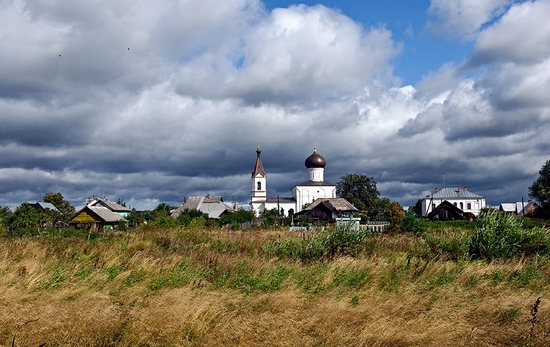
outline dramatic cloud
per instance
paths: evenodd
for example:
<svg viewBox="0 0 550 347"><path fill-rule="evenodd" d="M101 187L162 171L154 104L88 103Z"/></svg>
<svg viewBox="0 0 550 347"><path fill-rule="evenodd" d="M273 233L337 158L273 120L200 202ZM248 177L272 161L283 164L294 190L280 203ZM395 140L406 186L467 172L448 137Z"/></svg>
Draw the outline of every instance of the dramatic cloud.
<svg viewBox="0 0 550 347"><path fill-rule="evenodd" d="M188 195L221 194L225 200L247 204L250 197L250 180L257 144L261 145L269 195L289 196L291 186L308 179L303 162L316 145L327 161L325 180L335 184L344 173L363 173L376 178L381 194L408 206L437 186L442 186L442 173L448 186L467 186L470 190L487 196L490 204L521 199L550 152L550 102L544 93L550 88L550 30L546 19L550 14L549 1L515 2L505 1L433 1L428 11L436 19L427 24L443 33L449 31L473 41L473 50L465 61L442 62L436 71L424 71L424 78L414 85L402 85L394 72L395 59L403 53L403 43L396 42L384 24L358 23L337 10L320 5L268 9L258 0L206 1L93 1L63 4L49 1L6 0L0 2L0 101L0 204L14 207L25 201L39 200L48 191L61 192L77 206L93 195L124 199L134 208L154 208L160 201L178 205Z"/></svg>

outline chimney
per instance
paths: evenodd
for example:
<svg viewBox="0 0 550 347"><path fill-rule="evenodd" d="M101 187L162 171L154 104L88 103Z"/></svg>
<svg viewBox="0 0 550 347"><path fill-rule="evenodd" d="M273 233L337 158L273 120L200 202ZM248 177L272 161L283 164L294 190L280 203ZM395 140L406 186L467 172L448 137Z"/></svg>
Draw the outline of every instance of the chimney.
<svg viewBox="0 0 550 347"><path fill-rule="evenodd" d="M434 190L435 194L436 193L438 192L438 188L436 187Z"/></svg>
<svg viewBox="0 0 550 347"><path fill-rule="evenodd" d="M467 191L467 187L465 187L464 186L463 191Z"/></svg>
<svg viewBox="0 0 550 347"><path fill-rule="evenodd" d="M458 194L459 193L461 192L461 188L459 186L457 189Z"/></svg>

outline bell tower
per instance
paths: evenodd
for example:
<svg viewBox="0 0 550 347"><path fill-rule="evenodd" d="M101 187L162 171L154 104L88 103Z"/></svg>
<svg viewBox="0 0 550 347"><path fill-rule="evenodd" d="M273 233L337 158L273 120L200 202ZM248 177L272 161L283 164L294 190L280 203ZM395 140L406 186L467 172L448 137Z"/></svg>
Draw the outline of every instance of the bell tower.
<svg viewBox="0 0 550 347"><path fill-rule="evenodd" d="M261 159L261 150L259 144L256 151L257 155L255 166L251 176L252 181L251 200L252 202L265 201L267 197L266 180L266 175Z"/></svg>

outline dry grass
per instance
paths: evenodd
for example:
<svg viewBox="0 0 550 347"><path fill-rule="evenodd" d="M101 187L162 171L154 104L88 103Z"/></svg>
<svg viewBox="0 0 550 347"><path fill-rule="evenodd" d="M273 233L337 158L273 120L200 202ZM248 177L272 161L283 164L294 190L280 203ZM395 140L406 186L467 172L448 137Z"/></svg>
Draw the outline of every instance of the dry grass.
<svg viewBox="0 0 550 347"><path fill-rule="evenodd" d="M47 238L0 239L0 346L82 346L526 346L547 346L550 327L549 267L547 258L519 259L504 262L430 261L412 256L407 251L415 240L400 236L373 239L366 253L355 258L341 257L329 261L308 263L267 257L261 252L264 243L283 237L301 235L272 232L216 232L161 230L144 230L96 240ZM539 296L541 300L533 316L531 309Z"/></svg>

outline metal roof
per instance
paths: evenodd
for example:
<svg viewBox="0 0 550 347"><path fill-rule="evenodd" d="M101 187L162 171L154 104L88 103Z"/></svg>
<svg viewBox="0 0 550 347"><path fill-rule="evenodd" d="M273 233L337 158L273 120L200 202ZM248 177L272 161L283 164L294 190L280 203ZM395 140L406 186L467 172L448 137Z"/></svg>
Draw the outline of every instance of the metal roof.
<svg viewBox="0 0 550 347"><path fill-rule="evenodd" d="M473 193L469 191L465 188L442 188L436 192L426 198L443 199L462 199L466 198L479 199L484 198L483 196Z"/></svg>
<svg viewBox="0 0 550 347"><path fill-rule="evenodd" d="M107 200L108 199L95 198L86 205L90 206L94 206L98 204L102 205L112 211L117 212L131 212L131 210L126 207L123 206L114 202Z"/></svg>
<svg viewBox="0 0 550 347"><path fill-rule="evenodd" d="M171 213L172 218L176 218L185 210L197 210L202 212L207 213L210 218L218 218L223 212L228 211L233 211L234 209L230 206L224 203L221 196L212 196L209 195L205 196L191 196L187 197L185 203L175 209Z"/></svg>
<svg viewBox="0 0 550 347"><path fill-rule="evenodd" d="M89 209L96 214L102 219L106 222L114 222L124 220L122 216L117 213L110 210L106 207L100 206L85 206L87 207L84 207Z"/></svg>

